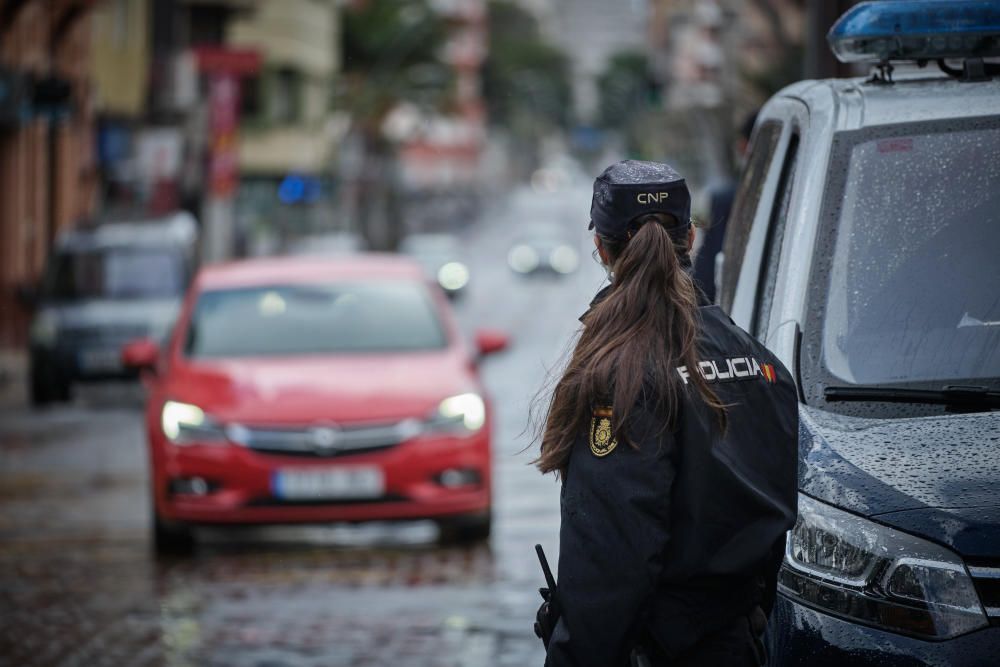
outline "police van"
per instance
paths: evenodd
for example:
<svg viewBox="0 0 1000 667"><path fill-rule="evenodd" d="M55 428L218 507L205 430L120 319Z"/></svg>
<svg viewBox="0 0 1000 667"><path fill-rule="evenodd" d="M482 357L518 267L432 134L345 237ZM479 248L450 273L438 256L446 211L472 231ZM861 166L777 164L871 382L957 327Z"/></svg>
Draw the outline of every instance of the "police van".
<svg viewBox="0 0 1000 667"><path fill-rule="evenodd" d="M827 39L841 61L870 61L873 74L866 78L799 82L777 93L761 110L727 230L718 301L734 320L770 347L796 376L800 401L799 518L789 537L768 637L771 660L778 665L996 664L1000 651L1000 66L1000 1L898 0L858 4L838 20Z"/></svg>

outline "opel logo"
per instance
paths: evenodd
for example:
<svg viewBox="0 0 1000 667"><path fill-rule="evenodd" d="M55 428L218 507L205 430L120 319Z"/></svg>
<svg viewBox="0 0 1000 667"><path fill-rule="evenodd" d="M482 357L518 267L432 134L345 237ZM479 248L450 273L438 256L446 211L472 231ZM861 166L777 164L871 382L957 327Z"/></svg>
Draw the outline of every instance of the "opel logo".
<svg viewBox="0 0 1000 667"><path fill-rule="evenodd" d="M320 449L325 450L331 449L336 445L338 438L338 433L336 429L328 427L321 427L312 430L312 440L315 446Z"/></svg>

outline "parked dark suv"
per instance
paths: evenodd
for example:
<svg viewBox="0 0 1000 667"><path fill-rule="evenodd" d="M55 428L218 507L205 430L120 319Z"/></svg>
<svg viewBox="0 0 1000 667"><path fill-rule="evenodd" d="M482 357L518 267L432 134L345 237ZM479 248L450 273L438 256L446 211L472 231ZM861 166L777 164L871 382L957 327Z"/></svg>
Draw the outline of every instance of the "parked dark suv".
<svg viewBox="0 0 1000 667"><path fill-rule="evenodd" d="M761 111L727 231L720 295L722 307L776 353L796 375L800 395L799 520L789 536L768 642L775 665L1000 665L1000 359L1000 82L996 64L982 57L1000 55L1000 8L996 2L947 2L867 2L846 13L831 32L831 45L843 59L871 58L881 66L872 78L800 82L776 94Z"/></svg>
<svg viewBox="0 0 1000 667"><path fill-rule="evenodd" d="M36 405L70 399L72 382L123 377L130 372L122 365L121 348L126 341L141 337L163 338L173 321L194 267L196 231L194 219L180 212L166 219L143 222L107 224L69 232L57 240L38 293L35 316L30 330L30 400Z"/></svg>

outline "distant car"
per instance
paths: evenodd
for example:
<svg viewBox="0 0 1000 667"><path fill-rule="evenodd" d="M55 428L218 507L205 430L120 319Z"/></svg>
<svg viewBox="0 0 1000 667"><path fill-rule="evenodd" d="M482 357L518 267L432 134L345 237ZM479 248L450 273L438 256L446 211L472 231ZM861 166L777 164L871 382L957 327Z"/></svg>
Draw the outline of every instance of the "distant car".
<svg viewBox="0 0 1000 667"><path fill-rule="evenodd" d="M30 351L29 396L34 405L70 399L72 383L78 380L99 380L126 376L128 372L121 362L120 351L122 343L137 337L165 338L178 310L182 297L194 269L197 233L194 219L186 213L178 213L167 218L142 222L105 224L69 232L56 241L40 287L32 299L35 313L30 330Z"/></svg>
<svg viewBox="0 0 1000 667"><path fill-rule="evenodd" d="M513 272L523 275L533 275L541 273L564 275L574 273L579 266L579 241L572 238L565 228L557 224L538 224L533 226L526 226L508 252L508 264Z"/></svg>
<svg viewBox="0 0 1000 667"><path fill-rule="evenodd" d="M453 235L436 233L410 235L403 239L398 250L418 262L424 269L428 277L439 284L449 297L453 298L463 293L470 280L470 272L468 266L461 260L462 254L459 242Z"/></svg>
<svg viewBox="0 0 1000 667"><path fill-rule="evenodd" d="M829 40L838 53L882 65L874 77L799 82L777 93L761 110L727 230L720 305L772 350L796 374L800 400L798 521L788 536L768 638L773 665L987 665L1000 661L1000 296L1000 66L983 63L983 56L1000 56L997 3L899 1L856 4L834 27ZM964 73L951 68L944 58L962 62ZM938 63L938 67L919 67L906 60Z"/></svg>
<svg viewBox="0 0 1000 667"><path fill-rule="evenodd" d="M472 350L459 333L447 299L411 260L389 255L362 255L333 262L301 258L260 259L204 268L195 279L171 339L161 348L146 339L126 345L122 356L130 366L149 369L146 424L151 460L155 545L163 551L191 544L193 525L428 519L438 521L445 539L485 539L491 527L491 409L475 363L480 357L504 349L508 339L497 332L480 332Z"/></svg>

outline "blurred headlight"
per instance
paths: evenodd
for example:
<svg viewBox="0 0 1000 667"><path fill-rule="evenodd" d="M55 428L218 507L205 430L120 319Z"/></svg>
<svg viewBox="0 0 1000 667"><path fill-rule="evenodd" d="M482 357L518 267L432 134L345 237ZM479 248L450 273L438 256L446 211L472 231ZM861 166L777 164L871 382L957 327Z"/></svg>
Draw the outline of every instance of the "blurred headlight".
<svg viewBox="0 0 1000 667"><path fill-rule="evenodd" d="M562 274L568 274L574 272L578 266L578 253L571 247L567 245L561 245L551 252L549 262L553 270Z"/></svg>
<svg viewBox="0 0 1000 667"><path fill-rule="evenodd" d="M858 517L800 494L798 520L788 539L786 553L779 577L779 591L792 599L833 614L887 630L932 639L946 639L984 627L988 622L966 567L957 555L938 545Z"/></svg>
<svg viewBox="0 0 1000 667"><path fill-rule="evenodd" d="M161 425L164 435L173 443L179 445L191 444L195 442L203 443L210 442L222 442L226 440L226 435L224 429L196 405L167 400L164 404L161 415Z"/></svg>
<svg viewBox="0 0 1000 667"><path fill-rule="evenodd" d="M431 428L456 428L470 432L475 432L481 429L485 423L486 416L485 403L481 396L472 392L461 394L444 399L440 404L436 412L431 418L428 425Z"/></svg>
<svg viewBox="0 0 1000 667"><path fill-rule="evenodd" d="M459 262L450 262L445 264L438 270L437 277L438 282L443 289L450 291L456 291L462 289L469 282L469 272L466 266Z"/></svg>
<svg viewBox="0 0 1000 667"><path fill-rule="evenodd" d="M519 273L529 273L535 270L539 265L539 257L535 249L527 245L522 244L513 247L508 254L508 263L512 270Z"/></svg>
<svg viewBox="0 0 1000 667"><path fill-rule="evenodd" d="M58 336L58 318L54 312L50 311L41 311L34 320L31 326L30 333L31 342L35 344L48 347L56 343Z"/></svg>

